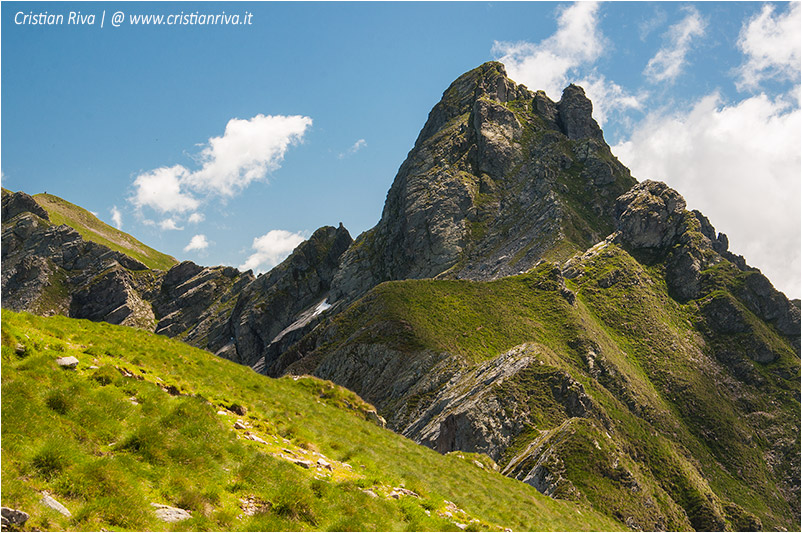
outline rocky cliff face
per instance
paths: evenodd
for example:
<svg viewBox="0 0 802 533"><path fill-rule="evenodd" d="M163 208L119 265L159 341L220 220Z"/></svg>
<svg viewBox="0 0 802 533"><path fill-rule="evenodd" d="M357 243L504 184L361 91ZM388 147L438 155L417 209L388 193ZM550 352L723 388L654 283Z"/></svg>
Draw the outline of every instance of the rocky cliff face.
<svg viewBox="0 0 802 533"><path fill-rule="evenodd" d="M138 327L151 328L154 322L153 312L142 297L158 280L160 275L150 271L141 263L125 255L95 243L85 241L73 228L52 225L47 214L27 193L3 194L2 203L2 274L3 306L18 311L24 310L46 315L56 313Z"/></svg>
<svg viewBox="0 0 802 533"><path fill-rule="evenodd" d="M251 272L242 273L232 267L203 267L188 261L176 265L167 272L149 269L134 259L96 243L85 241L74 228L52 224L46 211L29 195L20 192L3 194L2 273L3 307L46 315L57 314L142 328L182 340L263 372L271 371L284 343L297 340L315 324L329 305L326 301L333 276L339 264L339 257L352 242L346 228L323 227L318 230L283 262L268 274L255 278Z"/></svg>
<svg viewBox="0 0 802 533"><path fill-rule="evenodd" d="M542 92L534 93L506 77L503 65L491 61L461 76L449 87L431 113L406 161L402 164L387 197L381 220L373 229L363 234L343 257L343 266L334 279L334 297L350 301L382 281L439 277L486 280L526 271L544 256L565 257L598 241L613 229L613 201L636 182L611 153L592 115L592 105L578 86L567 87L559 103L552 102Z"/></svg>

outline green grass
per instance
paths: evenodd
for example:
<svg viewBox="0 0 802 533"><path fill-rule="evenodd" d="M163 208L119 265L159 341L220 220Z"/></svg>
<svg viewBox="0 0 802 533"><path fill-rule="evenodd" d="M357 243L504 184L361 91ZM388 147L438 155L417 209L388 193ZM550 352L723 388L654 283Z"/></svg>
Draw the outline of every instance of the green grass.
<svg viewBox="0 0 802 533"><path fill-rule="evenodd" d="M349 391L312 377L271 379L173 340L134 329L60 317L44 318L4 311L2 319L2 483L3 505L31 513L26 529L62 530L457 530L456 521L468 525L470 530L616 530L624 526L591 510L587 505L554 501L530 487L453 455L445 457L367 421L370 406ZM174 524L160 523L153 513L151 501L191 510L192 519ZM315 460L325 455L333 469L302 469L279 455ZM45 489L73 513L69 519L38 503ZM54 363L57 357L74 355L81 361L75 370L63 370ZM232 426L240 418L263 443L250 440ZM387 498L393 487L406 487L421 497ZM445 519L446 500L453 502L465 512ZM242 499L251 502L252 516L244 514Z"/></svg>
<svg viewBox="0 0 802 533"><path fill-rule="evenodd" d="M88 211L56 196L48 194L40 193L33 197L40 206L46 210L52 223L59 225L65 224L75 229L84 239L98 243L129 256L141 262L151 269L166 270L177 264L177 260L171 256L159 252L147 246L125 233L104 223Z"/></svg>
<svg viewBox="0 0 802 533"><path fill-rule="evenodd" d="M621 248L610 243L577 264L583 275L565 282L578 298L573 306L562 296L553 265L545 262L528 273L488 282L437 280L409 280L383 283L333 320L314 357L337 357L355 345L384 345L412 359L425 352L452 354L471 367L525 343L537 343L541 365L529 368L504 382L494 393L510 408L526 411L527 420L498 462L503 467L544 431L552 431L569 422L573 435L557 441L565 463L565 475L594 508L622 521L628 516L651 529L716 529L760 522L767 528L795 527L788 501L777 497L780 473L772 471L764 457L772 452L772 440L765 437L766 431L789 443L798 443L799 417L799 360L787 340L743 308L753 333L727 336L706 329L701 311L706 297L682 305L669 296L661 265L644 266ZM596 449L599 432L574 424L553 392L560 388L562 372L579 381L594 403L611 436L616 451ZM729 350L761 380L732 384L729 369L718 361L718 348ZM749 362L747 338L756 338L780 355L778 360L767 365ZM400 399L412 413L434 400L432 391ZM771 430L755 424L752 412L771 412ZM718 282L726 293L737 288L738 276ZM589 346L598 354L594 371L583 358ZM641 493L633 494L628 476L636 481ZM625 466L628 473L610 466L614 461ZM653 507L643 507L647 495Z"/></svg>

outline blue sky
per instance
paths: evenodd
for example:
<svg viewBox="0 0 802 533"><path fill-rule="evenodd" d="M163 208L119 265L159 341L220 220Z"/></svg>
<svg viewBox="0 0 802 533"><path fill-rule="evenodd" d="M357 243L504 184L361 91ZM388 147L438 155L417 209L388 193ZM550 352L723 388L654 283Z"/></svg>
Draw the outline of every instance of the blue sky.
<svg viewBox="0 0 802 533"><path fill-rule="evenodd" d="M318 227L343 222L354 237L378 222L388 187L435 103L453 79L489 59L502 60L513 79L558 100L563 87L572 82L585 86L609 144L638 179L660 179L681 191L691 208L701 209L730 238L731 248L764 271L790 297L800 297L800 4L739 2L667 3L337 3L26 3L2 2L2 182L6 189L53 193L90 210L159 250L203 264L228 264L266 271ZM218 15L251 15L250 25L132 25L131 15ZM64 24L22 24L25 14L44 14L64 16ZM93 25L67 24L70 12L96 16ZM125 16L118 28L110 24L116 11Z"/></svg>

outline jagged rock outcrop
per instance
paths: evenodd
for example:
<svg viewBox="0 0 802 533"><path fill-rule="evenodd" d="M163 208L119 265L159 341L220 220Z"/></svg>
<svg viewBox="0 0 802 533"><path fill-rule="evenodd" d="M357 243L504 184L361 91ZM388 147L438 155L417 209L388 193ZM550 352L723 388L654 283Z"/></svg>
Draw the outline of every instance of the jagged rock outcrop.
<svg viewBox="0 0 802 533"><path fill-rule="evenodd" d="M46 211L29 194L3 192L2 273L3 306L18 311L29 311L45 315L56 314L137 327L180 339L261 371L278 373L272 366L289 344L298 340L315 325L329 305L326 301L334 274L339 266L339 258L353 241L343 226L320 228L281 264L264 276L255 277L251 272L242 273L232 267L203 267L188 261L176 265L166 272L150 269L135 259L97 243L85 240L75 229L65 225L53 226Z"/></svg>
<svg viewBox="0 0 802 533"><path fill-rule="evenodd" d="M300 339L316 322L329 307L328 299L332 281L339 266L340 257L353 242L349 233L341 224L336 228L329 226L318 229L282 263L244 288L232 312L231 331L237 354L238 360L270 375L278 375L283 368L277 368L277 360L282 354L287 343Z"/></svg>
<svg viewBox="0 0 802 533"><path fill-rule="evenodd" d="M85 241L77 231L65 225L56 226L51 223L47 214L29 195L20 192L3 195L2 265L3 306L19 311L25 310L43 314L60 314L140 327L152 327L154 313L133 287L153 281L154 275L139 261L94 242ZM142 273L138 280L134 273Z"/></svg>
<svg viewBox="0 0 802 533"><path fill-rule="evenodd" d="M334 278L333 298L350 301L384 280L439 277L487 280L528 270L549 251L565 254L573 246L581 250L611 232L613 224L612 205L616 198L635 183L628 171L612 155L591 115L592 105L580 87L570 86L557 104L541 93L534 93L508 79L502 64L491 61L461 76L445 92L441 101L434 107L413 148L399 170L389 192L379 224L361 236L343 258L343 267Z"/></svg>

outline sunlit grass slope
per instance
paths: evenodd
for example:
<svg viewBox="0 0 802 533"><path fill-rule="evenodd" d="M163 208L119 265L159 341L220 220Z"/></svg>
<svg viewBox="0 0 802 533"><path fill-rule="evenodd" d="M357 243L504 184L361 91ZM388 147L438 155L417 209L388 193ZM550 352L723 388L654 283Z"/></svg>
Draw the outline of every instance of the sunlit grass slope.
<svg viewBox="0 0 802 533"><path fill-rule="evenodd" d="M167 270L178 262L175 258L157 251L147 246L126 233L108 225L86 210L65 200L53 195L41 193L33 196L37 203L47 211L51 221L55 224L65 224L77 230L84 239L98 243L125 254L141 262L151 269Z"/></svg>
<svg viewBox="0 0 802 533"><path fill-rule="evenodd" d="M623 529L623 525L601 516L582 505L552 500L530 487L454 455L442 456L371 422L371 407L351 392L315 378L269 378L176 341L134 329L60 317L45 318L2 311L2 505L30 512L27 530L437 530L563 530ZM150 503L170 505L191 511L192 518L178 523L159 522ZM72 511L70 519L43 506L40 501L45 490ZM60 368L55 360L72 355L81 361L74 370ZM392 498L391 491L402 487L417 494ZM331 467L316 466L321 460Z"/></svg>

